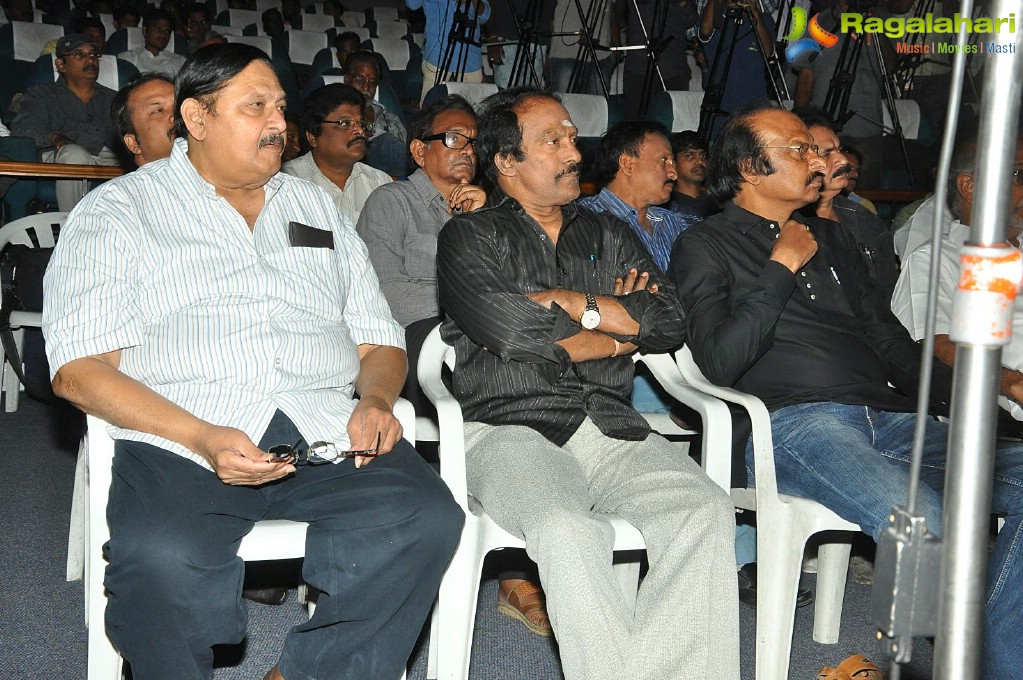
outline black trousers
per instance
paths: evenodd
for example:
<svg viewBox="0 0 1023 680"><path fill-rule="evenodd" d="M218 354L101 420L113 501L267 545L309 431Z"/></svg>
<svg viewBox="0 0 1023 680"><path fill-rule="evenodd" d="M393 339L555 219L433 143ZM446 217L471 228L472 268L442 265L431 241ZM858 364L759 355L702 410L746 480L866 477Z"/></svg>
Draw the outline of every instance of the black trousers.
<svg viewBox="0 0 1023 680"><path fill-rule="evenodd" d="M144 443L117 441L107 516L111 530L105 584L109 592L106 620L108 635L133 669L135 679L197 680L212 677L213 645L239 643L245 636L247 614L241 598L244 563L237 555L238 544L258 519L287 519L309 522L302 578L320 592L314 617L289 632L279 664L287 680L356 679L392 680L399 677L431 607L443 573L458 543L463 517L445 485L407 441L358 470L350 459L337 465L303 466L292 477L259 487L228 486L208 470L173 453ZM291 422L279 411L259 444L261 448L295 441L299 435Z"/></svg>

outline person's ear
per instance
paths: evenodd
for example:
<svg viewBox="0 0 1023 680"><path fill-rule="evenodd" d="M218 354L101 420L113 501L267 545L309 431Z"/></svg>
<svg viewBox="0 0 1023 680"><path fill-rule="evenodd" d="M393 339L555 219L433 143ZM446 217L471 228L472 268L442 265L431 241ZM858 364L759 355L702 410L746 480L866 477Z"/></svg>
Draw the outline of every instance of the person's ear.
<svg viewBox="0 0 1023 680"><path fill-rule="evenodd" d="M957 190L964 201L972 206L974 189L974 175L971 173L965 173L957 176L956 181Z"/></svg>
<svg viewBox="0 0 1023 680"><path fill-rule="evenodd" d="M307 143L310 149L315 149L318 145L318 138L312 135L310 131L305 131L305 135Z"/></svg>
<svg viewBox="0 0 1023 680"><path fill-rule="evenodd" d="M498 171L502 176L511 177L517 175L517 167L514 157L510 154L496 154L494 162Z"/></svg>
<svg viewBox="0 0 1023 680"><path fill-rule="evenodd" d="M632 176L634 164L635 159L628 153L622 153L618 160L619 172L626 176Z"/></svg>
<svg viewBox="0 0 1023 680"><path fill-rule="evenodd" d="M208 108L194 98L188 98L181 104L181 115L186 128L189 135L195 139L201 141L206 138L205 118Z"/></svg>
<svg viewBox="0 0 1023 680"><path fill-rule="evenodd" d="M761 182L763 176L755 171L754 172L752 159L748 158L739 162L738 167L739 172L742 176L744 181L749 184L755 186Z"/></svg>
<svg viewBox="0 0 1023 680"><path fill-rule="evenodd" d="M123 135L122 139L127 149L134 155L139 155L142 153L141 148L138 142L136 135L132 133L128 133Z"/></svg>
<svg viewBox="0 0 1023 680"><path fill-rule="evenodd" d="M409 147L411 156L418 167L424 167L425 163L425 155L426 145L422 140L416 139L411 141Z"/></svg>
<svg viewBox="0 0 1023 680"><path fill-rule="evenodd" d="M65 58L59 57L55 59L55 65L57 69L58 73L64 74L65 68Z"/></svg>

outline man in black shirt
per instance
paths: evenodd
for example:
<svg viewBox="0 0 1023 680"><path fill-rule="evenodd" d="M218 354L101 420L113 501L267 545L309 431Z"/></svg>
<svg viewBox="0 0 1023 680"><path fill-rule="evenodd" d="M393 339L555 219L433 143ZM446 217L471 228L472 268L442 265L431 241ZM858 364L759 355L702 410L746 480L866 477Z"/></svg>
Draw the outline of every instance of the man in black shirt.
<svg viewBox="0 0 1023 680"><path fill-rule="evenodd" d="M711 381L749 392L762 399L770 411L779 491L819 501L875 538L887 527L890 507L905 502L915 406L914 400L890 388L889 383L909 394L915 393L921 352L895 318L877 303L877 290L854 239L843 226L811 215L792 218L793 211L817 199L825 166L809 131L796 116L779 109L760 106L736 113L727 121L710 160L711 191L725 206L723 212L686 231L675 246L670 271L686 313L690 347L699 366ZM1012 677L1023 658L1014 639L1023 624L1023 556L1019 555L1023 476L1023 446L999 444L992 510L1008 514L990 563L991 590L986 603L984 678ZM918 508L932 531L940 534L947 426L935 421L928 424ZM934 396L947 399L950 371L936 363ZM746 459L752 481L752 449L747 447Z"/></svg>
<svg viewBox="0 0 1023 680"><path fill-rule="evenodd" d="M477 155L495 187L487 208L451 219L439 235L438 278L445 340L456 348L453 388L465 414L466 466L469 491L502 527L525 539L527 553L537 562L566 679L699 677L738 678L737 596L732 541L734 511L728 499L678 447L659 437L629 403L634 364L627 355L638 349L666 352L684 341L682 314L671 291L635 234L610 215L592 213L571 204L579 194L579 155L569 114L553 95L533 88L515 88L495 94L483 103ZM642 531L652 566L639 590L635 613L628 610L609 561L613 537L605 514L617 513Z"/></svg>
<svg viewBox="0 0 1023 680"><path fill-rule="evenodd" d="M826 167L819 199L803 209L803 213L841 224L851 235L872 279L879 289L878 303L886 309L890 307L892 293L899 276L899 265L891 233L884 221L868 209L843 195L842 192L849 184L853 167L842 146L833 124L822 110L811 108L800 114L800 118L810 131L813 141L818 147L820 155L825 161Z"/></svg>

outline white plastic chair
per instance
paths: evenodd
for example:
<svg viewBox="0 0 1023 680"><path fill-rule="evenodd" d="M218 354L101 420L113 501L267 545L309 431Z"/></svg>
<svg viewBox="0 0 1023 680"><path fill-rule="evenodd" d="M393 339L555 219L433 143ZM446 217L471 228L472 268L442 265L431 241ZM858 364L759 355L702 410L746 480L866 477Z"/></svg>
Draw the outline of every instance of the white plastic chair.
<svg viewBox="0 0 1023 680"><path fill-rule="evenodd" d="M12 28L13 54L15 60L34 62L40 55L44 46L51 41L65 35L63 26L38 23L15 21L11 23Z"/></svg>
<svg viewBox="0 0 1023 680"><path fill-rule="evenodd" d="M472 639L482 566L486 555L493 550L505 548L524 548L524 542L498 526L466 491L464 431L461 408L445 386L441 376L444 364L453 364L454 351L441 340L439 328L435 328L424 343L419 359L418 370L421 388L437 409L440 428L440 456L441 476L465 513L466 520L459 546L443 578L433 615L429 651L428 677L440 680L464 680L468 678ZM611 524L615 532L615 551L639 551L646 547L637 529L620 518L612 517ZM616 571L628 604L634 607L639 575L639 562L625 562L616 565Z"/></svg>
<svg viewBox="0 0 1023 680"><path fill-rule="evenodd" d="M228 34L223 36L228 43L240 43L250 45L256 47L264 52L268 56L272 56L273 52L271 38L264 36L257 36L235 35Z"/></svg>
<svg viewBox="0 0 1023 680"><path fill-rule="evenodd" d="M317 52L329 46L326 33L300 30L288 30L288 57L292 63L311 65Z"/></svg>
<svg viewBox="0 0 1023 680"><path fill-rule="evenodd" d="M364 27L366 22L365 13L361 11L345 11L341 13L341 22L343 26L347 28L360 27Z"/></svg>
<svg viewBox="0 0 1023 680"><path fill-rule="evenodd" d="M319 14L302 14L301 17L302 30L314 32L324 32L335 27L335 20L333 16Z"/></svg>
<svg viewBox="0 0 1023 680"><path fill-rule="evenodd" d="M90 414L84 450L85 466L79 465L80 474L76 473L75 498L80 498L79 484L87 486L88 500L85 515L87 557L85 567L85 611L88 630L88 680L123 680L123 661L106 635L104 620L106 597L103 581L105 562L102 555L102 546L109 538L109 529L106 522L106 509L114 452L114 440L110 437L107 423ZM238 553L245 561L260 561L304 558L306 523L283 520L265 520L256 523L252 531L242 540ZM395 407L395 413L401 422L406 440L415 441L415 416L410 403L401 398ZM72 524L77 513L72 507ZM314 606L310 602L310 615ZM69 545L69 552L75 547Z"/></svg>
<svg viewBox="0 0 1023 680"><path fill-rule="evenodd" d="M8 245L26 245L30 247L52 248L55 244L60 228L68 215L64 211L31 215L9 223L0 228L0 253ZM13 412L17 410L21 387L20 381L9 363L5 358L2 368L2 379L0 389L5 398L5 412ZM13 312L10 317L16 348L22 354L24 337L24 327L41 328L41 314L33 312Z"/></svg>
<svg viewBox="0 0 1023 680"><path fill-rule="evenodd" d="M677 365L683 377L691 386L717 398L743 407L750 414L757 488L732 488L731 495L736 507L757 511L757 552L758 574L756 646L756 676L758 680L787 680L799 578L805 545L811 536L824 531L860 532L860 528L815 501L779 493L776 480L770 419L768 411L760 399L733 389L717 386L709 382L696 364L687 346L676 353ZM828 541L819 546L813 639L817 642L831 644L838 642L847 571L851 543ZM709 451L712 456L716 452L723 460L713 465L717 474L726 473L730 481L731 446Z"/></svg>
<svg viewBox="0 0 1023 680"><path fill-rule="evenodd" d="M394 21L383 21L375 23L376 38L398 40L403 39L409 34L409 27L406 21L400 20Z"/></svg>

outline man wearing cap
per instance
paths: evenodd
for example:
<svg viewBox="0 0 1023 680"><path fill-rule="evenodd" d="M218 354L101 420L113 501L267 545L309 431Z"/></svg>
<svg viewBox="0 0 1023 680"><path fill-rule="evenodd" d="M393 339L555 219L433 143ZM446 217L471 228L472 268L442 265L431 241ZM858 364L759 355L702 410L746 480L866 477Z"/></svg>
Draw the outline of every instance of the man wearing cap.
<svg viewBox="0 0 1023 680"><path fill-rule="evenodd" d="M70 34L59 39L56 48L56 66L60 75L55 83L35 86L26 91L21 104L21 109L11 125L13 135L33 137L42 162L94 165L117 165L117 158L112 150L115 132L110 113L115 91L98 84L100 51L85 34ZM57 202L60 211L70 211L81 199L89 189L87 180L61 180L56 183Z"/></svg>

